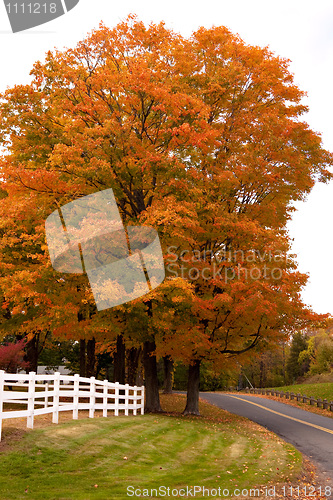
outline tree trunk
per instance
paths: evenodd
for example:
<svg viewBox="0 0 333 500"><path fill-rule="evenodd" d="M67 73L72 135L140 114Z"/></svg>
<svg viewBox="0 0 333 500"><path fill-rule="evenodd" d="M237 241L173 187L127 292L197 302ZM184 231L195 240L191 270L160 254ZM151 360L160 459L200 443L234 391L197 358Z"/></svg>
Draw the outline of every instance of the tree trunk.
<svg viewBox="0 0 333 500"><path fill-rule="evenodd" d="M86 376L89 377L95 376L95 364L96 360L95 355L95 338L94 338L87 340L87 349L86 370Z"/></svg>
<svg viewBox="0 0 333 500"><path fill-rule="evenodd" d="M286 367L285 350L285 343L283 343L283 352L282 350L283 354L283 377L284 385L287 385Z"/></svg>
<svg viewBox="0 0 333 500"><path fill-rule="evenodd" d="M166 394L170 394L172 393L173 381L173 373L174 363L171 357L169 356L164 356L163 358L164 370L164 378L163 393Z"/></svg>
<svg viewBox="0 0 333 500"><path fill-rule="evenodd" d="M259 387L262 388L263 388L265 384L264 381L265 376L264 373L265 370L264 363L261 359L260 364L260 372Z"/></svg>
<svg viewBox="0 0 333 500"><path fill-rule="evenodd" d="M113 357L114 361L114 374L113 381L121 384L125 384L125 364L126 350L124 341L122 335L117 335L116 350ZM119 389L119 395L125 395L125 389ZM119 399L119 404L125 404L125 399Z"/></svg>
<svg viewBox="0 0 333 500"><path fill-rule="evenodd" d="M138 366L141 349L141 347L139 348L133 347L127 351L127 383L131 386L137 385L136 384L138 370Z"/></svg>
<svg viewBox="0 0 333 500"><path fill-rule="evenodd" d="M201 360L195 360L193 364L189 366L188 374L188 378L187 397L186 407L183 413L185 415L200 415L199 410L199 393L200 371L200 366Z"/></svg>
<svg viewBox="0 0 333 500"><path fill-rule="evenodd" d="M121 384L125 384L125 355L126 353L124 340L122 335L118 335L117 338L116 350L114 354L114 382L118 382Z"/></svg>
<svg viewBox="0 0 333 500"><path fill-rule="evenodd" d="M241 372L239 375L238 381L238 385L237 390L243 390L243 376Z"/></svg>
<svg viewBox="0 0 333 500"><path fill-rule="evenodd" d="M111 378L111 366L109 365L107 365L106 370L106 378L109 382Z"/></svg>
<svg viewBox="0 0 333 500"><path fill-rule="evenodd" d="M27 342L26 347L26 353L23 360L29 363L29 367L26 369L26 373L29 373L31 371L37 373L38 366L39 344L39 334L35 334L32 338L32 339Z"/></svg>
<svg viewBox="0 0 333 500"><path fill-rule="evenodd" d="M80 376L82 377L86 377L86 343L85 339L80 339Z"/></svg>
<svg viewBox="0 0 333 500"><path fill-rule="evenodd" d="M156 356L151 354L156 350L156 346L154 341L145 341L143 349L143 360L144 368L146 401L145 406L145 413L151 413L162 412L159 395L157 371Z"/></svg>
<svg viewBox="0 0 333 500"><path fill-rule="evenodd" d="M138 366L135 383L136 386L140 387L144 385L144 376L143 357L143 351L141 347L139 350L138 362Z"/></svg>

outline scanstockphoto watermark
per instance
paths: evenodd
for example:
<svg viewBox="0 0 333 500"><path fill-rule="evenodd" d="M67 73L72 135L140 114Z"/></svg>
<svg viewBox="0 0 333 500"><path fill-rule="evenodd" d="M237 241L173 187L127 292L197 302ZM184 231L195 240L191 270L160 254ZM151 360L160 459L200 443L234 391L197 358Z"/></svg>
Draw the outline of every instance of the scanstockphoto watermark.
<svg viewBox="0 0 333 500"><path fill-rule="evenodd" d="M126 491L128 497L141 498L139 497L152 498L174 498L178 497L189 498L233 498L237 497L246 498L271 498L280 497L305 498L314 498L331 497L333 490L331 486L327 485L323 486L318 486L306 485L302 486L284 485L279 487L271 485L253 488L237 488L231 489L223 487L215 487L211 488L203 486L194 486L174 487L160 486L156 488L139 488L129 485Z"/></svg>
<svg viewBox="0 0 333 500"><path fill-rule="evenodd" d="M155 229L145 226L124 226L114 194L111 187L74 200L60 207L49 215L45 222L45 233L51 262L54 269L59 272L66 273L87 274L98 312L131 301L148 293L159 285L164 280L165 274L163 255L158 235Z"/></svg>
<svg viewBox="0 0 333 500"><path fill-rule="evenodd" d="M43 0L39 1L23 0L4 0L6 10L13 33L20 32L49 22L57 18L66 14L74 8L78 4L80 0Z"/></svg>
<svg viewBox="0 0 333 500"><path fill-rule="evenodd" d="M234 280L252 281L261 280L281 280L283 273L283 269L287 264L292 256L288 255L281 251L271 252L273 251L263 252L252 250L219 251L219 252L192 250L186 250L178 251L177 246L170 246L167 250L167 257L165 263L166 270L169 276L174 277L179 277L193 281L200 279L207 280L214 279L218 279L227 283Z"/></svg>
<svg viewBox="0 0 333 500"><path fill-rule="evenodd" d="M270 498L276 495L275 487L264 487L263 489L255 488L250 489L244 488L236 488L232 490L228 488L220 487L215 487L211 488L197 485L198 486L186 486L178 488L174 487L160 486L157 488L137 488L133 486L128 486L126 491L128 497L141 498L139 497L154 498L174 498L178 497L189 498L228 498L232 497L253 498L265 497Z"/></svg>

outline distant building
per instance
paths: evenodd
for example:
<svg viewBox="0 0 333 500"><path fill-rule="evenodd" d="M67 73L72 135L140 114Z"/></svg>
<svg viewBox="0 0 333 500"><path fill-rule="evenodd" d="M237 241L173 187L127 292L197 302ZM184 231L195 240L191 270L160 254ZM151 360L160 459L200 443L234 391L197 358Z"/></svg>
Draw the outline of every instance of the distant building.
<svg viewBox="0 0 333 500"><path fill-rule="evenodd" d="M56 372L58 372L62 375L70 375L72 371L64 366L52 367L41 365L37 367L37 374L52 375ZM18 373L25 373L25 370L19 370Z"/></svg>
<svg viewBox="0 0 333 500"><path fill-rule="evenodd" d="M62 375L69 375L71 374L71 370L65 367L65 366L51 367L41 365L37 367L37 373L40 374L46 374L51 375L55 373L55 372L59 372Z"/></svg>

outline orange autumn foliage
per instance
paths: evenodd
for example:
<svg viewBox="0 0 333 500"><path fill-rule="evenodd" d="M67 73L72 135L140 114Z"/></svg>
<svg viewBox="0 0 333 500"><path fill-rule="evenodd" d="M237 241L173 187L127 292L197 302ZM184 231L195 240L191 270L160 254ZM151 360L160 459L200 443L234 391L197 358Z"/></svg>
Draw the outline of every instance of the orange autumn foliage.
<svg viewBox="0 0 333 500"><path fill-rule="evenodd" d="M0 139L5 151L0 160L3 196L1 200L1 289L16 325L22 330L48 329L74 338L97 335L107 343L126 327L129 341L141 343L147 336L156 337L158 352L189 362L196 358L207 358L222 364L225 355L232 355L275 340L315 318L300 301L300 290L307 280L297 270L291 257L278 262L270 260L269 252L286 254L290 247L285 225L292 212L293 201L303 199L317 180L328 180L333 156L322 148L320 137L301 119L307 109L301 102L304 93L295 85L286 60L275 56L266 48L248 46L224 27L201 28L187 38L171 31L162 23L147 27L133 16L113 28L101 25L71 50L48 52L45 62L34 64L30 85L18 85L2 93L0 110ZM148 224L158 229L163 246L168 276L165 283L146 297L111 311L95 314L91 293L84 277L58 274L51 268L45 243L44 221L53 210L74 199L107 188L113 189L125 225ZM264 255L263 259L223 258L237 251ZM265 264L270 271L268 279L248 277L251 269L263 269ZM183 251L199 254L196 263L183 263L180 256ZM175 268L168 268L171 245L176 249ZM187 275L192 266L199 272L194 280ZM277 280L271 275L274 267L282 271ZM77 314L83 311L85 320L77 325ZM243 269L235 279L229 279L239 266ZM219 276L213 273L217 264L223 270Z"/></svg>

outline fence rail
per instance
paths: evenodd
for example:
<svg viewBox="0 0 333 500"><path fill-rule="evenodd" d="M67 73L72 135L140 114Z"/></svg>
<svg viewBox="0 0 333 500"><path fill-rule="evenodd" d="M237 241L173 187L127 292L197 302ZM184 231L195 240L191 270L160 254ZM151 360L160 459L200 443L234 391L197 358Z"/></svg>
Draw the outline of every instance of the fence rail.
<svg viewBox="0 0 333 500"><path fill-rule="evenodd" d="M52 375L37 374L33 372L26 374L9 374L0 369L0 439L1 441L2 421L6 419L27 417L27 428L33 428L34 422L34 416L52 413L52 423L58 423L59 411L73 411L73 419L78 419L78 410L89 410L89 418L94 418L94 411L103 410L103 417L107 417L109 412L116 416L120 414L129 415L130 411L134 416L139 412L144 415L144 386L140 387L126 385L97 380L93 377L87 378L76 375L61 375L58 371ZM17 409L10 408L14 405L20 405Z"/></svg>
<svg viewBox="0 0 333 500"><path fill-rule="evenodd" d="M270 389L260 389L254 388L250 389L246 388L245 392L253 394L270 395L282 398L299 401L305 403L309 403L310 405L329 410L333 412L333 401L328 402L328 400L319 398L317 399L303 395L299 393L279 391Z"/></svg>

